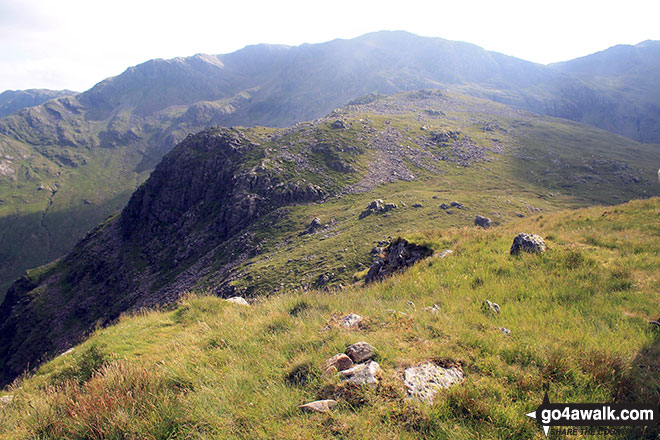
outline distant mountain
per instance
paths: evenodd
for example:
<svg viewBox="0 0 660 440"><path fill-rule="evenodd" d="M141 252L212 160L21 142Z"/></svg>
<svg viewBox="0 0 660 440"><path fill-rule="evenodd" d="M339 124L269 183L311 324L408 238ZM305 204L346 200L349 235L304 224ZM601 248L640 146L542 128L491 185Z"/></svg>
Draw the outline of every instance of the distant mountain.
<svg viewBox="0 0 660 440"><path fill-rule="evenodd" d="M614 104L608 115L594 115L587 107L582 121L619 133L642 142L657 142L660 137L660 67L660 41L647 40L634 46L628 45L619 45L597 53L569 61L551 65L555 70L577 77L608 95Z"/></svg>
<svg viewBox="0 0 660 440"><path fill-rule="evenodd" d="M387 94L424 88L449 89L500 102L524 110L583 122L647 142L660 141L660 117L653 106L654 81L639 81L641 89L650 89L645 102L624 87L606 86L597 81L558 66L548 67L488 51L471 44L417 36L406 32L377 32L353 39L298 46L256 45L225 55L198 55L168 60L156 59L130 68L117 77L106 79L84 93L57 98L0 119L0 291L28 268L38 266L65 254L82 235L110 214L122 208L133 191L146 178L162 157L189 134L210 126L285 126L323 116L352 100L371 94Z"/></svg>
<svg viewBox="0 0 660 440"><path fill-rule="evenodd" d="M366 270L381 241L400 232L471 225L477 214L488 215L498 224L530 213L659 195L660 188L655 182L657 146L641 144L606 131L560 119L539 116L479 98L434 90L422 90L385 97L371 94L322 118L285 128L213 128L188 136L162 159L146 182L138 187L121 213L106 220L85 236L66 257L28 272L10 287L0 310L0 382L4 383L49 356L66 350L97 324L109 324L124 312L171 303L187 291L198 290L220 295L259 296L285 290L336 287L349 282L355 273Z"/></svg>
<svg viewBox="0 0 660 440"><path fill-rule="evenodd" d="M54 98L72 95L78 93L67 90L58 91L45 89L30 89L28 90L8 90L0 93L0 118L10 115L24 108L38 105Z"/></svg>

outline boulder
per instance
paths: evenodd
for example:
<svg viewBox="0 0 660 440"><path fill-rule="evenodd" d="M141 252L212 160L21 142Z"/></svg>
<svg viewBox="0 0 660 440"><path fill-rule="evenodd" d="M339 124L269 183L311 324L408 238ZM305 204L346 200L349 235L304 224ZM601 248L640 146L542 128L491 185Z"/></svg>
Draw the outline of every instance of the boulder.
<svg viewBox="0 0 660 440"><path fill-rule="evenodd" d="M442 203L440 206L441 209L446 210L450 208L450 205L446 204L447 203Z"/></svg>
<svg viewBox="0 0 660 440"><path fill-rule="evenodd" d="M375 348L367 342L358 342L351 345L347 348L345 352L351 360L355 363L359 363L364 362L371 359L375 354Z"/></svg>
<svg viewBox="0 0 660 440"><path fill-rule="evenodd" d="M337 405L337 401L330 399L321 400L310 402L306 404L298 406L300 409L306 412L319 412L323 413L328 412Z"/></svg>
<svg viewBox="0 0 660 440"><path fill-rule="evenodd" d="M492 223L490 218L479 215L476 215L474 220L474 224L481 227L486 228L490 228L491 224Z"/></svg>
<svg viewBox="0 0 660 440"><path fill-rule="evenodd" d="M519 233L514 239L510 251L510 255L518 255L522 251L530 253L541 253L546 250L546 246L543 238L537 235L523 233Z"/></svg>
<svg viewBox="0 0 660 440"><path fill-rule="evenodd" d="M349 126L345 121L341 120L336 120L331 124L331 128L334 129L347 129L350 127Z"/></svg>
<svg viewBox="0 0 660 440"><path fill-rule="evenodd" d="M337 371L341 371L346 370L354 366L354 362L346 354L341 353L331 357L324 361L321 367L322 372L325 374L331 373Z"/></svg>
<svg viewBox="0 0 660 440"><path fill-rule="evenodd" d="M497 328L505 335L510 336L511 334L511 330L505 327L499 327L501 328Z"/></svg>
<svg viewBox="0 0 660 440"><path fill-rule="evenodd" d="M244 298L240 297L230 297L232 298L227 298L226 301L237 304L247 306L249 306L249 304Z"/></svg>
<svg viewBox="0 0 660 440"><path fill-rule="evenodd" d="M378 363L372 361L367 363L357 365L347 370L341 371L340 373L346 381L359 385L377 386L379 382L378 377L383 373Z"/></svg>
<svg viewBox="0 0 660 440"><path fill-rule="evenodd" d="M455 207L456 208L461 209L463 208L463 204L457 201L452 201L450 204L451 207Z"/></svg>
<svg viewBox="0 0 660 440"><path fill-rule="evenodd" d="M305 232L309 234L315 232L323 227L320 218L316 217L310 223L307 227L306 231Z"/></svg>
<svg viewBox="0 0 660 440"><path fill-rule="evenodd" d="M345 327L346 328L354 328L358 327L361 322L362 322L364 318L362 316L352 313L341 318L340 322L341 326Z"/></svg>
<svg viewBox="0 0 660 440"><path fill-rule="evenodd" d="M412 206L415 208L422 208L423 206L423 204L419 203L414 203Z"/></svg>
<svg viewBox="0 0 660 440"><path fill-rule="evenodd" d="M404 384L406 388L409 399L414 399L431 404L439 391L461 383L464 379L464 375L462 369L456 366L446 368L430 363L426 363L418 366L407 368L404 372Z"/></svg>
<svg viewBox="0 0 660 440"><path fill-rule="evenodd" d="M392 203L385 203L380 199L376 199L369 204L364 211L360 214L359 219L361 219L367 216L375 213L379 213L388 212L392 210L397 208L397 205Z"/></svg>

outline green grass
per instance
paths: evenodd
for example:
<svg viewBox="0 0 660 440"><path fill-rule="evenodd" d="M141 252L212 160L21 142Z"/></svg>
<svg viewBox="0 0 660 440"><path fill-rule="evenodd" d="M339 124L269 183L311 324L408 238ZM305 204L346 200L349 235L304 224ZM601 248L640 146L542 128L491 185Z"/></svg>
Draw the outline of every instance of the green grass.
<svg viewBox="0 0 660 440"><path fill-rule="evenodd" d="M43 365L34 375L18 381L4 393L14 394L13 404L0 407L0 435L7 439L196 438L352 438L543 439L543 433L525 414L540 405L543 384L549 382L551 401L588 402L630 401L659 403L658 334L646 321L657 318L660 308L657 288L660 271L660 198L619 205L539 214L487 230L470 227L431 230L411 228L403 235L437 250L454 249L446 258L432 257L388 280L366 287L356 284L340 290L295 292L259 298L251 307L240 307L197 291L182 299L173 310L153 311L122 317L116 325L98 331L72 352ZM375 345L384 376L377 391L345 386L332 377L323 377L319 370L322 361L361 339ZM466 375L465 383L440 393L433 407L408 401L400 379L403 368L436 358L462 362ZM509 256L512 237L521 230L545 236L549 249L544 255ZM303 414L296 407L310 400L335 396L341 403L329 414ZM353 312L368 318L362 330L342 330L335 325L337 317ZM501 315L486 315L479 310L484 298L500 304ZM434 315L423 308L437 303L441 311ZM511 328L512 336L504 336L497 327Z"/></svg>

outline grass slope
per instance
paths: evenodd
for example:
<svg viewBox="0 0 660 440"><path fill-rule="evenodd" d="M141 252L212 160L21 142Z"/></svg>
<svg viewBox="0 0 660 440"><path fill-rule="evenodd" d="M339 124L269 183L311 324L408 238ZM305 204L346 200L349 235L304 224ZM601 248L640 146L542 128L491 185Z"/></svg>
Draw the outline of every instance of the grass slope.
<svg viewBox="0 0 660 440"><path fill-rule="evenodd" d="M296 292L258 299L251 307L238 306L195 291L172 309L124 316L117 325L97 331L84 344L42 366L33 376L22 379L2 394L13 394L13 403L0 407L0 432L3 438L79 439L100 438L428 438L473 439L545 438L540 428L523 415L540 405L543 383L550 382L552 401L591 402L626 401L659 403L658 332L646 322L657 317L660 307L657 288L660 271L660 198L618 205L538 214L487 230L469 227L440 230L405 230L405 236L439 250L454 249L454 253L444 258L433 257L388 280L366 287L355 284L343 290ZM334 378L320 376L320 362L362 339L376 346L385 377L376 391L343 386ZM463 384L442 392L433 407L407 401L401 381L402 369L430 359L447 359L462 362L467 377ZM521 231L542 234L550 248L545 254L511 257L508 252L513 235ZM334 396L341 402L331 414L303 415L296 406L310 400ZM354 311L368 318L362 330L343 330L333 325L337 317ZM501 316L486 315L479 310L483 299L495 300L502 308ZM656 432L635 433L630 438L655 438ZM441 312L433 314L423 308L438 303ZM503 335L497 327L511 328L512 336Z"/></svg>

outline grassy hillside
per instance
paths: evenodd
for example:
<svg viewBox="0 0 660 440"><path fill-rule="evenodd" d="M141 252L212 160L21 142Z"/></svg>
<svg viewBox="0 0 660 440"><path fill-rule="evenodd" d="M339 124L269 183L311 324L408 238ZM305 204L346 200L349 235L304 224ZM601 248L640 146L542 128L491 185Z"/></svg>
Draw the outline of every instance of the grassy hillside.
<svg viewBox="0 0 660 440"><path fill-rule="evenodd" d="M506 106L467 96L435 91L419 91L378 98L341 108L327 117L284 129L260 128L210 129L187 139L166 156L147 182L138 189L121 215L110 218L85 237L68 256L46 267L34 269L13 286L0 308L0 383L7 383L26 369L70 348L94 326L111 322L124 312L171 303L187 290L207 290L219 296L242 295L252 297L299 289L338 287L350 283L354 273L367 270L380 241L411 231L472 225L476 215L485 215L500 225L524 215L660 195L654 162L656 146L640 144L595 128L514 110ZM395 209L361 218L361 213L374 198L398 205ZM321 227L309 234L306 228L317 217ZM443 207L453 201L461 202L461 208Z"/></svg>
<svg viewBox="0 0 660 440"><path fill-rule="evenodd" d="M443 258L435 256L388 280L365 287L358 283L340 290L297 292L261 297L248 307L232 304L197 290L171 308L123 316L115 326L96 331L84 344L42 366L35 374L18 381L2 394L14 396L11 403L0 406L0 432L6 439L177 438L352 438L543 439L543 432L525 414L541 403L543 383L549 382L553 401L590 402L626 401L659 403L658 332L647 322L660 314L657 289L660 266L660 199L656 198L622 205L537 214L486 230L470 227L418 231L403 224L403 236L439 251L451 249L455 252ZM375 346L384 377L377 389L350 387L332 376L321 376L320 363L352 343L364 340ZM401 378L403 368L433 359L461 363L466 382L441 392L433 406L407 400ZM543 235L549 248L543 255L509 256L512 237L521 231ZM297 406L311 400L336 397L340 404L329 414L303 414ZM337 318L353 311L367 318L358 331L337 327ZM501 305L500 315L484 314L479 307L485 298ZM630 438L655 438L656 432L635 433ZM436 313L424 309L435 304L440 308ZM511 329L511 335L502 334L500 327Z"/></svg>

